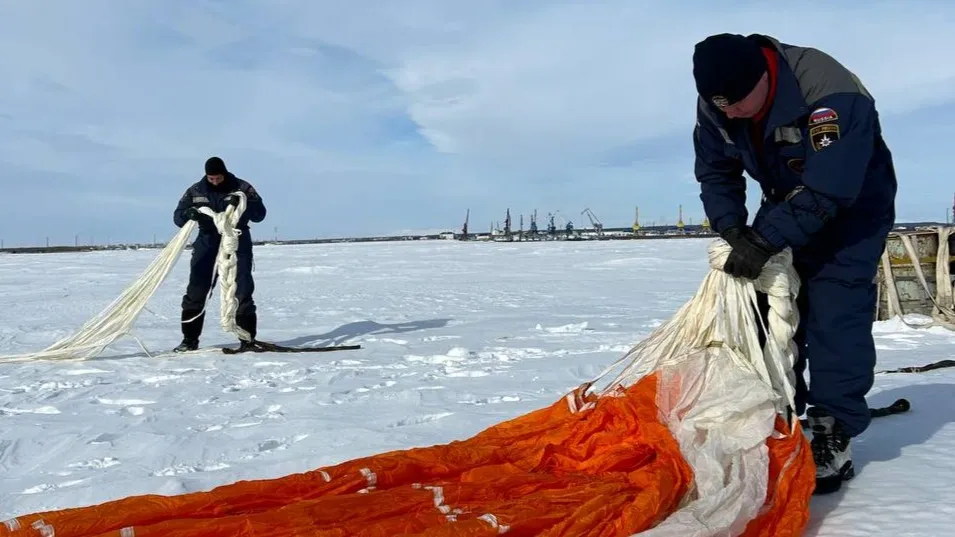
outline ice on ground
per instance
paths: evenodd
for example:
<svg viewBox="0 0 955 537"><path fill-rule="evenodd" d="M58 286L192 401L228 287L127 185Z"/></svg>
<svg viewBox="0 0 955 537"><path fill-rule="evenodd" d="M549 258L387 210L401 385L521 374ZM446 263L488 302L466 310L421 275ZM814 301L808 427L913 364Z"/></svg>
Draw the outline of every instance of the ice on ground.
<svg viewBox="0 0 955 537"><path fill-rule="evenodd" d="M175 494L208 489L237 480L278 477L384 451L442 443L468 437L491 425L544 406L600 372L671 315L695 292L707 270L706 239L571 243L478 244L441 241L258 247L255 277L261 339L292 346L361 343L362 350L333 353L224 355L216 349L182 355L144 356L135 341L126 338L92 361L0 364L0 520L31 512L92 504L134 494ZM903 396L914 405L909 414L879 418L853 445L858 476L839 495L813 499L809 535L850 537L875 534L946 535L955 512L955 416L955 370L877 376L871 404L884 406ZM158 251L115 251L107 252L0 256L0 354L35 351L74 331L114 299L156 255ZM942 328L914 329L896 320L875 326L880 371L950 358L955 350L955 333ZM153 353L167 350L179 343L179 304L189 265L181 261L136 324L136 334ZM218 297L206 322L204 346L233 345L234 340L218 328Z"/></svg>

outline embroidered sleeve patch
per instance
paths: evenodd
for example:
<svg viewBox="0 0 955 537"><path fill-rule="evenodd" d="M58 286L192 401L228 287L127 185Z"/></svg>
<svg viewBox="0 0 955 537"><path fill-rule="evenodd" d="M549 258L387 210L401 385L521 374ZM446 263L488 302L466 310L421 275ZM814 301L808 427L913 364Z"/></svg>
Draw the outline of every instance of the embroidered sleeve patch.
<svg viewBox="0 0 955 537"><path fill-rule="evenodd" d="M809 131L809 135L813 149L817 152L827 147L840 138L840 132L838 124L832 123L828 123L812 127Z"/></svg>
<svg viewBox="0 0 955 537"><path fill-rule="evenodd" d="M837 114L833 109L826 107L815 109L810 115L808 121L808 126L811 127L824 123L835 121L839 118Z"/></svg>

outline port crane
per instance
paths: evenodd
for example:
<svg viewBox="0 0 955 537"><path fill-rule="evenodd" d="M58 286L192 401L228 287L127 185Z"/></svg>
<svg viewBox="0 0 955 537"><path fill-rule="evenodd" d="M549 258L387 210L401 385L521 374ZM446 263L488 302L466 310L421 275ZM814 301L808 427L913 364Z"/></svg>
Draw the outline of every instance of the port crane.
<svg viewBox="0 0 955 537"><path fill-rule="evenodd" d="M603 224L595 214L589 208L585 208L581 213L581 215L586 215L588 218L595 232L599 235L603 235Z"/></svg>

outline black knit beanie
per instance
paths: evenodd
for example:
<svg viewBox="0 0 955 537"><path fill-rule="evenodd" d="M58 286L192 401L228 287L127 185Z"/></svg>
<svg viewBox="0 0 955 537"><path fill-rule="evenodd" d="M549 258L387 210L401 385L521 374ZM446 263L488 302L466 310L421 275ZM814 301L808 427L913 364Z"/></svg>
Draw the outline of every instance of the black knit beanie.
<svg viewBox="0 0 955 537"><path fill-rule="evenodd" d="M693 56L693 72L698 92L702 98L718 106L723 106L735 103L743 99L753 90L763 74L768 68L766 60L758 44L742 35L725 33L711 36L696 44Z"/></svg>
<svg viewBox="0 0 955 537"><path fill-rule="evenodd" d="M227 173L227 169L222 159L216 156L212 156L205 163L205 171L206 175L223 175Z"/></svg>

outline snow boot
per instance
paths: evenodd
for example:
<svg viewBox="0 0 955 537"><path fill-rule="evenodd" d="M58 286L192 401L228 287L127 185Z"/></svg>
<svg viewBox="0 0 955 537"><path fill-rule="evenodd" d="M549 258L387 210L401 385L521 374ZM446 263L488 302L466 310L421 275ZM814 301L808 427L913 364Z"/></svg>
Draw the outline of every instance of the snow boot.
<svg viewBox="0 0 955 537"><path fill-rule="evenodd" d="M254 341L250 341L240 340L240 344L236 352L249 352L256 351L257 347Z"/></svg>
<svg viewBox="0 0 955 537"><path fill-rule="evenodd" d="M183 352L197 350L199 345L198 339L188 338L184 338L178 346L173 349L174 352Z"/></svg>
<svg viewBox="0 0 955 537"><path fill-rule="evenodd" d="M816 467L816 484L814 494L819 495L832 493L840 490L843 481L847 481L854 477L854 470L851 454L850 438L844 431L840 423L820 407L810 407L806 413L809 427L813 433L811 446Z"/></svg>
<svg viewBox="0 0 955 537"><path fill-rule="evenodd" d="M240 340L240 345L236 348L230 348L228 347L222 349L225 354L238 354L248 352L257 352L261 350L258 345L255 341L250 341Z"/></svg>

